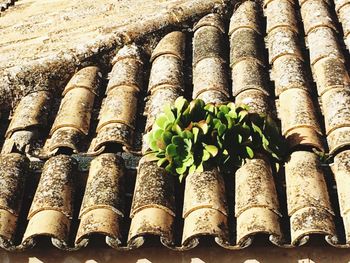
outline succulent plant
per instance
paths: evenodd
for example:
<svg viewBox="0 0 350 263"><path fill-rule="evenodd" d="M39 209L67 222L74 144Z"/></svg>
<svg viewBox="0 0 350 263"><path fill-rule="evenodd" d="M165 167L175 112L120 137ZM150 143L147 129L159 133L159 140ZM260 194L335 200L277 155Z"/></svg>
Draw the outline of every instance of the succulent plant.
<svg viewBox="0 0 350 263"><path fill-rule="evenodd" d="M179 97L173 105L166 105L162 113L157 118L146 138L150 149L146 154L152 160L157 160L159 166L164 166L166 170L179 176L180 182L186 174L203 171L203 166L209 164L218 166L225 171L230 171L242 165L246 159L250 159L254 157L256 153L266 153L278 162L281 158L284 151L284 143L276 124L269 116L265 116L249 113L247 105L241 105L237 106L233 103L219 105L211 104L205 104L203 100L198 99L188 102L184 97Z"/></svg>

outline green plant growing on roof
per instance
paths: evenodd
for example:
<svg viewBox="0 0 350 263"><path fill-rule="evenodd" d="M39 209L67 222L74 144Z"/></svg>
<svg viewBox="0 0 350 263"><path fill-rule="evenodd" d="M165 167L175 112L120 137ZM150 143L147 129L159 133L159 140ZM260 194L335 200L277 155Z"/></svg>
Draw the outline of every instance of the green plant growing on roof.
<svg viewBox="0 0 350 263"><path fill-rule="evenodd" d="M159 166L163 166L169 172L178 176L181 182L185 175L203 171L205 165L210 163L219 167L224 171L229 172L241 166L247 159L251 159L258 153L265 153L277 162L281 160L284 152L284 143L276 124L269 116L248 113L249 108L245 105L241 105L237 106L232 102L220 105L210 104L205 104L203 100L198 99L188 102L184 97L179 97L173 105L165 105L163 112L156 119L151 131L145 136L150 149L146 154L149 160L156 160Z"/></svg>

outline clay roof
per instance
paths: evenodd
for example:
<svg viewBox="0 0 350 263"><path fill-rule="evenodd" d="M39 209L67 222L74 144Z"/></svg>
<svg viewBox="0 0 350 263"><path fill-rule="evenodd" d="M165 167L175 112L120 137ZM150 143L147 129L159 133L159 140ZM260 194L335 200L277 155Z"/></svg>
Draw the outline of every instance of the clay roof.
<svg viewBox="0 0 350 263"><path fill-rule="evenodd" d="M282 247L302 246L316 235L324 236L327 243L336 247L348 247L350 243L350 194L348 184L350 176L350 81L348 69L350 42L350 0L332 2L320 0L267 0L262 5L248 0L226 10L202 16L191 25L192 30L166 29L141 42L129 43L118 48L110 62L96 60L86 65L81 65L62 88L59 96L51 89L33 89L19 99L11 113L2 110L3 141L0 159L0 247L9 250L23 250L33 247L41 236L49 236L54 246L64 250L76 250L89 245L94 239L102 236L108 246L120 250L127 250L140 247L155 235L165 247L176 250L187 250L197 246L203 237L212 237L219 246L232 250L245 248L252 244L255 236L265 235L272 244ZM233 174L222 174L217 168L187 176L183 185L155 163L142 156L149 147L141 137L149 130L163 105L174 102L178 96L202 99L207 102L223 103L229 101L247 104L252 112L267 114L280 122L282 135L286 137L289 147L289 155L278 172L265 156L258 156L246 163ZM322 164L314 150L329 151L335 159L331 165Z"/></svg>

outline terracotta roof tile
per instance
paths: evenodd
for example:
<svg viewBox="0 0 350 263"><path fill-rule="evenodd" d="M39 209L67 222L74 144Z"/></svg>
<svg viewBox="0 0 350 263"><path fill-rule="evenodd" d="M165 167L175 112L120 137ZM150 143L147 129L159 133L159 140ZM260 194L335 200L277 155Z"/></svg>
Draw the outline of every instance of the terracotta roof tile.
<svg viewBox="0 0 350 263"><path fill-rule="evenodd" d="M14 109L7 128L0 158L0 247L9 250L23 250L34 246L38 236L49 236L54 246L66 250L76 250L89 245L96 235L104 235L106 245L119 250L128 250L140 247L152 236L157 236L163 245L174 250L187 250L199 245L202 236L211 236L218 245L231 250L244 248L252 244L255 236L259 234L267 235L273 244L283 247L302 246L315 234L322 235L331 246L350 247L350 206L347 182L350 172L350 79L346 62L350 56L342 48L348 36L348 0L336 1L335 6L344 31L339 30L330 4L321 0L309 0L299 1L302 22L298 14L297 2L284 0L264 1L264 6L252 1L245 1L236 7L228 24L228 14L214 13L205 15L192 25L192 32L166 30L118 49L107 64L105 60L84 65L66 84L61 99L46 88L34 90L22 98ZM268 115L280 121L282 135L288 139L289 152L284 164L278 172L265 155L258 155L248 161L233 174L227 175L215 167L187 176L184 185L144 155L149 146L141 138L152 126L163 105L174 102L181 95L216 103L232 101L249 105L250 111ZM329 167L322 163L313 149L329 149L335 162ZM32 175L39 171L41 175L37 186ZM131 41L139 35L136 31L128 35ZM162 28L160 19L153 27ZM173 12L173 17L187 14ZM336 186L337 200L334 194L332 186ZM192 76L193 91L189 85Z"/></svg>

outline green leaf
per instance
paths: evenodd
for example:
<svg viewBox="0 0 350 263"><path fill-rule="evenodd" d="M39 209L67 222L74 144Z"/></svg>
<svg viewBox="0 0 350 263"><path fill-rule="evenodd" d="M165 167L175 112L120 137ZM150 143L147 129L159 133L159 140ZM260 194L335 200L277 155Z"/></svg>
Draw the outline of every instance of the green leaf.
<svg viewBox="0 0 350 263"><path fill-rule="evenodd" d="M175 117L174 113L173 113L170 105L166 105L163 110L169 122L173 122L175 121Z"/></svg>
<svg viewBox="0 0 350 263"><path fill-rule="evenodd" d="M192 165L189 169L188 174L193 174L196 170L196 166L197 165L193 164Z"/></svg>
<svg viewBox="0 0 350 263"><path fill-rule="evenodd" d="M153 139L156 140L162 139L162 137L164 130L160 129L156 130L155 130L153 134Z"/></svg>
<svg viewBox="0 0 350 263"><path fill-rule="evenodd" d="M197 166L196 171L196 172L200 173L204 171L203 164L202 162L201 164Z"/></svg>
<svg viewBox="0 0 350 263"><path fill-rule="evenodd" d="M221 105L219 108L219 110L225 114L229 113L230 109L229 107L225 105Z"/></svg>
<svg viewBox="0 0 350 263"><path fill-rule="evenodd" d="M214 145L206 145L204 146L205 150L209 152L211 156L215 157L218 153L218 148Z"/></svg>
<svg viewBox="0 0 350 263"><path fill-rule="evenodd" d="M203 162L209 160L210 158L210 153L206 150L204 148L203 153L202 160Z"/></svg>
<svg viewBox="0 0 350 263"><path fill-rule="evenodd" d="M244 118L248 115L248 111L244 110L242 112L241 110L238 114L239 122L242 122Z"/></svg>
<svg viewBox="0 0 350 263"><path fill-rule="evenodd" d="M163 140L167 145L171 143L172 141L173 134L171 133L172 132L164 131L162 137Z"/></svg>
<svg viewBox="0 0 350 263"><path fill-rule="evenodd" d="M254 153L252 149L248 146L244 147L246 148L246 151L249 157L249 158L253 158L254 157Z"/></svg>
<svg viewBox="0 0 350 263"><path fill-rule="evenodd" d="M181 96L182 97L178 97L175 101L174 105L177 110L177 114L179 115L183 110L183 109L187 107L188 103L186 99L185 98Z"/></svg>
<svg viewBox="0 0 350 263"><path fill-rule="evenodd" d="M182 173L183 175L186 171L187 167L183 165L183 166L176 168L176 172L181 175Z"/></svg>
<svg viewBox="0 0 350 263"><path fill-rule="evenodd" d="M203 134L207 134L209 129L209 126L208 125L205 121L203 122L204 121L197 123L197 126L202 130Z"/></svg>
<svg viewBox="0 0 350 263"><path fill-rule="evenodd" d="M159 148L157 144L157 141L151 141L149 145L149 146L151 149L151 150L155 151L159 151Z"/></svg>
<svg viewBox="0 0 350 263"><path fill-rule="evenodd" d="M218 133L220 136L224 134L226 130L226 125L225 124L221 124L218 128Z"/></svg>
<svg viewBox="0 0 350 263"><path fill-rule="evenodd" d="M166 149L166 155L171 157L176 156L177 152L177 146L175 144L171 144L167 146Z"/></svg>
<svg viewBox="0 0 350 263"><path fill-rule="evenodd" d="M159 127L164 130L165 130L166 127L168 123L168 119L166 115L161 115L156 119L156 123L158 126Z"/></svg>
<svg viewBox="0 0 350 263"><path fill-rule="evenodd" d="M194 143L196 143L198 139L199 129L200 128L194 127L192 129Z"/></svg>

